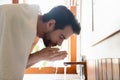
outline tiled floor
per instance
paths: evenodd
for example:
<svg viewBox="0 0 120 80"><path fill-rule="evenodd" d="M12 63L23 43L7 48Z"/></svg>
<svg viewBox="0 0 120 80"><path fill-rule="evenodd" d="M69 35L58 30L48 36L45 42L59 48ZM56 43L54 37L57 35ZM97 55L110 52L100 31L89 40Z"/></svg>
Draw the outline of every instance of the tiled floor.
<svg viewBox="0 0 120 80"><path fill-rule="evenodd" d="M75 74L67 74L66 76L63 74L26 74L25 73L24 78L23 80L84 80L82 79L81 78L79 75Z"/></svg>

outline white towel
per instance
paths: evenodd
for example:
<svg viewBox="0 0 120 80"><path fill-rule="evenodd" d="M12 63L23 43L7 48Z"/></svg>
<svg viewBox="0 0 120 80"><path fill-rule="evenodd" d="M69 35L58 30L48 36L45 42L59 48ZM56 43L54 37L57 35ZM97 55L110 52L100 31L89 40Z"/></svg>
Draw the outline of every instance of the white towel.
<svg viewBox="0 0 120 80"><path fill-rule="evenodd" d="M31 46L34 39L36 35L37 19L39 11L39 7L37 5L19 4L9 4L5 5L1 5L0 8L0 80L21 80L23 79L24 71L26 67L27 60L29 55Z"/></svg>

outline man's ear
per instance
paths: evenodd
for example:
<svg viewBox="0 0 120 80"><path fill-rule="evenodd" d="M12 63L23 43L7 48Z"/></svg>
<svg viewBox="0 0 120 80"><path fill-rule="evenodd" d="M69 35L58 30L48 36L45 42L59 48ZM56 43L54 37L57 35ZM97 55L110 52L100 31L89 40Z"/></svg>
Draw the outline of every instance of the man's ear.
<svg viewBox="0 0 120 80"><path fill-rule="evenodd" d="M56 21L53 19L49 20L47 23L47 27L49 30L50 31L54 29Z"/></svg>

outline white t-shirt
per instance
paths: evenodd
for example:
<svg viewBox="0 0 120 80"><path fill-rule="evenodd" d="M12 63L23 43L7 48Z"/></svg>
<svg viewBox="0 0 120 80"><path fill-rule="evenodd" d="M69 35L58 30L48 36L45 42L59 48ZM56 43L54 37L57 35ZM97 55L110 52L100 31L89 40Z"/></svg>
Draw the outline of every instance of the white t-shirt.
<svg viewBox="0 0 120 80"><path fill-rule="evenodd" d="M38 6L37 5L19 4L8 4L6 5L1 5L0 8L0 80L21 80L23 79L24 71L26 67L27 62L29 54L30 54L30 49L32 45L32 43L36 35L37 20L38 14L40 10Z"/></svg>

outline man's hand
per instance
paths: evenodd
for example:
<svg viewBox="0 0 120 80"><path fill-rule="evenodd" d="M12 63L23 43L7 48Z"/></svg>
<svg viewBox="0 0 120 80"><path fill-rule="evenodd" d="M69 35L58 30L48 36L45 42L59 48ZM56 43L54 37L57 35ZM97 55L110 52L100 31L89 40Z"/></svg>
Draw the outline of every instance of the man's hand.
<svg viewBox="0 0 120 80"><path fill-rule="evenodd" d="M52 48L49 47L45 48L41 50L29 55L29 56L26 68L27 68L33 65L38 62L43 60L52 61L60 60L64 59L67 55L67 52L65 51L59 51L59 49L57 48Z"/></svg>
<svg viewBox="0 0 120 80"><path fill-rule="evenodd" d="M38 50L39 57L43 60L53 61L60 60L64 59L67 55L67 52L65 51L59 51L59 49L57 48L52 48L48 47L43 49L39 51Z"/></svg>

